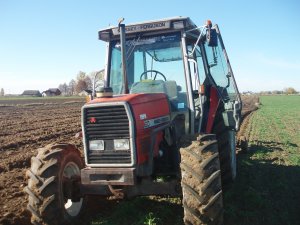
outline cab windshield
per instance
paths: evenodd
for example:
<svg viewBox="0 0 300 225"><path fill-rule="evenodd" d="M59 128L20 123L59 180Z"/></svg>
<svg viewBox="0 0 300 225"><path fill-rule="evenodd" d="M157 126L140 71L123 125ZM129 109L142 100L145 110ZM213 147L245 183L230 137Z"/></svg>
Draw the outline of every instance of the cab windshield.
<svg viewBox="0 0 300 225"><path fill-rule="evenodd" d="M186 107L186 85L184 73L184 66L182 56L180 33L172 33L158 36L142 37L137 37L126 41L127 76L129 92L132 93L165 93L168 97L174 110L182 109ZM111 53L110 72L109 83L113 90L114 94L123 94L123 80L122 71L121 52L120 41L115 41L111 43Z"/></svg>

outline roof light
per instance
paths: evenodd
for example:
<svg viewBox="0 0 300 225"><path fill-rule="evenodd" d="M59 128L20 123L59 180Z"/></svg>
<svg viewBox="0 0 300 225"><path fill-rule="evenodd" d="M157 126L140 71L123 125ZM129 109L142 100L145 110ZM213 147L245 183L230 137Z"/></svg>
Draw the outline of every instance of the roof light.
<svg viewBox="0 0 300 225"><path fill-rule="evenodd" d="M104 32L99 32L98 35L99 35L99 39L102 40L108 41L110 38L110 33L106 31L102 31Z"/></svg>
<svg viewBox="0 0 300 225"><path fill-rule="evenodd" d="M199 92L199 94L204 95L205 93L205 87L202 83L202 85L200 85Z"/></svg>
<svg viewBox="0 0 300 225"><path fill-rule="evenodd" d="M178 22L174 22L173 25L174 29L183 29L184 28L184 24L183 21L176 21Z"/></svg>

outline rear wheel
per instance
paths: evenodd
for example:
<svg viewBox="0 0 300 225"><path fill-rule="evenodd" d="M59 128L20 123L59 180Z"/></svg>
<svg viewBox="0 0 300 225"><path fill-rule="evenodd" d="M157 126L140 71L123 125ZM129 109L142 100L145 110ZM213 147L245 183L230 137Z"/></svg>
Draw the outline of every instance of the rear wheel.
<svg viewBox="0 0 300 225"><path fill-rule="evenodd" d="M56 144L54 145L49 145L44 148L39 149L37 156L31 158L31 168L26 173L29 179L28 182L28 186L24 188L29 197L29 201L27 207L32 214L31 221L34 224L74 224L81 213L85 199L80 197L78 183L80 180L80 171L84 165L79 152L73 145L67 144Z"/></svg>
<svg viewBox="0 0 300 225"><path fill-rule="evenodd" d="M180 149L181 157L181 183L183 195L184 223L190 225L200 225L204 224L208 225L220 225L223 221L223 205L221 181L221 176L217 141L215 139L215 135L202 135L191 137L188 141L189 145Z"/></svg>

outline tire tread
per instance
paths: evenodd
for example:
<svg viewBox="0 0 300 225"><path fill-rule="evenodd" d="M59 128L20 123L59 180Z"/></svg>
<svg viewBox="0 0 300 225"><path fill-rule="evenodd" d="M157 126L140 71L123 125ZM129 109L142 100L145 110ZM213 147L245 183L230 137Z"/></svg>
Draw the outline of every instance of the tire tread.
<svg viewBox="0 0 300 225"><path fill-rule="evenodd" d="M215 139L215 135L200 135L196 138L192 138L189 140L193 140L189 146L180 149L181 157L181 163L180 165L182 173L182 180L181 182L183 194L184 222L185 224L202 225L204 224L209 225L215 224L216 225L221 225L223 220L223 210L222 212L223 205L222 194L221 175L219 157L217 145L217 141Z"/></svg>

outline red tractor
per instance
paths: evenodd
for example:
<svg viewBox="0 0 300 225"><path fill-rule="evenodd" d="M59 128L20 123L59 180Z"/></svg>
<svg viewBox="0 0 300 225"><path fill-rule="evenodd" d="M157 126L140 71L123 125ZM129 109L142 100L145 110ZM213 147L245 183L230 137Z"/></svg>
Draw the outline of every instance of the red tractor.
<svg viewBox="0 0 300 225"><path fill-rule="evenodd" d="M222 187L236 177L236 149L235 134L239 127L241 114L241 100L229 61L218 26L207 21L206 25L198 27L187 17L172 18L133 24L125 26L121 21L117 27L112 27L99 31L99 39L108 43L105 68L105 86L91 95L91 100L82 107L82 137L84 149L84 161L75 146L68 144L55 144L39 149L38 155L31 160L31 168L26 172L29 179L28 185L25 189L29 196L28 208L32 215L32 224L74 224L81 214L87 195L113 196L120 198L149 195L160 195L181 196L184 210L184 224L222 224L223 216Z"/></svg>

